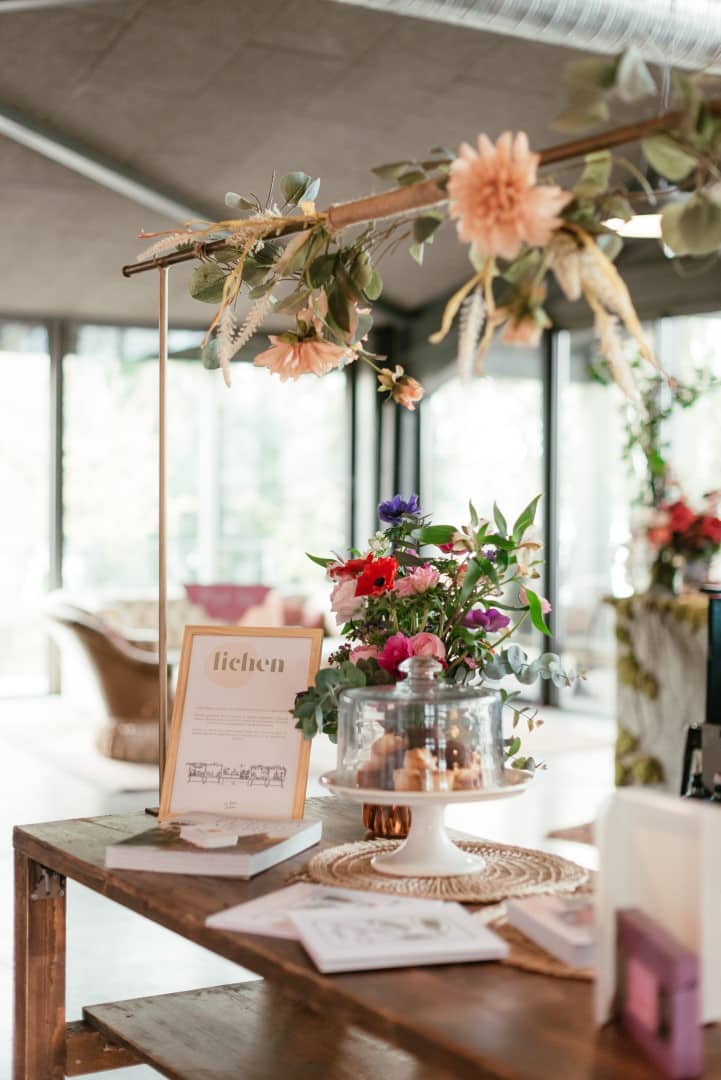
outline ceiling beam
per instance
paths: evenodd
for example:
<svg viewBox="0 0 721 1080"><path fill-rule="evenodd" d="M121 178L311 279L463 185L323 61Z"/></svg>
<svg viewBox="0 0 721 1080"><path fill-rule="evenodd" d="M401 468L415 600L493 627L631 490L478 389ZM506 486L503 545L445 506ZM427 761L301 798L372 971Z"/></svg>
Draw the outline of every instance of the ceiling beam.
<svg viewBox="0 0 721 1080"><path fill-rule="evenodd" d="M190 204L177 194L159 187L140 174L124 167L111 157L103 155L60 132L43 125L31 117L9 106L0 106L0 134L122 196L163 216L179 222L194 219L217 220L218 211L206 206Z"/></svg>

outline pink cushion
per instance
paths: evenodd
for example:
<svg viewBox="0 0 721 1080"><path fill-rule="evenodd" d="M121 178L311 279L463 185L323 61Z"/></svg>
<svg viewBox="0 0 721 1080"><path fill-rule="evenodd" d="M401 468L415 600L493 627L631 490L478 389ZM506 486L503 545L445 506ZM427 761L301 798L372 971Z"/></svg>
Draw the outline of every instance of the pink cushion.
<svg viewBox="0 0 721 1080"><path fill-rule="evenodd" d="M213 585L187 584L183 586L190 602L203 608L209 617L229 622L237 622L249 608L262 604L270 592L270 587L261 585L211 584Z"/></svg>

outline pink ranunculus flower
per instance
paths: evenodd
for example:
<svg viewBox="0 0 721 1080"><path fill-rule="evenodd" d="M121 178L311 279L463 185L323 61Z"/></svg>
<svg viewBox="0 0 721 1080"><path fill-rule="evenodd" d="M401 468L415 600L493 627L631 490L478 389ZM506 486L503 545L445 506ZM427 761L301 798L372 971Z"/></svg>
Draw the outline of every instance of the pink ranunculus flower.
<svg viewBox="0 0 721 1080"><path fill-rule="evenodd" d="M407 576L395 579L394 590L399 597L406 597L426 592L437 584L439 580L439 574L436 569L427 564L412 570Z"/></svg>
<svg viewBox="0 0 721 1080"><path fill-rule="evenodd" d="M446 652L444 644L438 636L434 634L426 632L420 632L410 639L410 644L413 656L429 656L434 658L444 663L446 656Z"/></svg>
<svg viewBox="0 0 721 1080"><path fill-rule="evenodd" d="M547 614L553 609L549 601L544 597L539 596L542 614ZM518 597L520 603L524 606L528 606L528 600L525 587L522 586L519 590Z"/></svg>
<svg viewBox="0 0 721 1080"><path fill-rule="evenodd" d="M458 234L461 241L471 243L481 258L500 256L511 261L518 255L523 245L545 246L561 223L560 212L573 196L556 185L536 184L539 156L531 152L526 134L520 131L514 138L510 132L504 132L494 145L484 133L478 137L477 151L464 142L459 149L459 155L451 166L448 187L450 202L450 215L458 220Z"/></svg>
<svg viewBox="0 0 721 1080"><path fill-rule="evenodd" d="M412 655L411 642L403 633L399 632L387 639L382 650L377 657L378 665L392 675L396 677L400 663Z"/></svg>
<svg viewBox="0 0 721 1080"><path fill-rule="evenodd" d="M377 659L378 655L378 648L373 645L360 645L351 650L349 657L350 661L357 664L360 660Z"/></svg>
<svg viewBox="0 0 721 1080"><path fill-rule="evenodd" d="M363 598L355 596L356 583L354 579L342 579L334 587L331 594L331 608L336 617L337 626L341 627L358 612L363 603Z"/></svg>

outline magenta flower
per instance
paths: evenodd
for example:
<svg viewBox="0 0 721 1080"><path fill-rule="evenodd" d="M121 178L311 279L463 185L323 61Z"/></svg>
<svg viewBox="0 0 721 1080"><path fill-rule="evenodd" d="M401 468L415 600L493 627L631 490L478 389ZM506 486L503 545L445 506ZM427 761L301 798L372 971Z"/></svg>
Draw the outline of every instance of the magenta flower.
<svg viewBox="0 0 721 1080"><path fill-rule="evenodd" d="M472 609L465 617L463 621L463 625L471 629L481 629L488 633L496 632L503 629L509 625L510 621L509 617L501 613L498 609L492 607L485 610L478 608Z"/></svg>
<svg viewBox="0 0 721 1080"><path fill-rule="evenodd" d="M387 639L382 650L377 658L379 666L395 677L398 673L398 669L403 660L407 659L412 655L411 642L404 634L399 632Z"/></svg>

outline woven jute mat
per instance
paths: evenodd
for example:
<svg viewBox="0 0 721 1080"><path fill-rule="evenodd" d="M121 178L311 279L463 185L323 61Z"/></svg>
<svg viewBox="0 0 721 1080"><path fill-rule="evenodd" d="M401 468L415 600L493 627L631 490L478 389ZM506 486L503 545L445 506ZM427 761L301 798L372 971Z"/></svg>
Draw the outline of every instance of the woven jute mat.
<svg viewBox="0 0 721 1080"><path fill-rule="evenodd" d="M545 852L483 841L456 841L461 849L483 857L488 865L482 873L448 877L397 877L378 873L370 866L373 856L395 850L401 842L392 840L374 840L349 843L322 850L312 858L305 870L306 879L320 884L355 888L420 898L445 900L476 904L493 904L514 897L522 897L540 893L559 893L574 892L588 880L588 871L573 862Z"/></svg>

